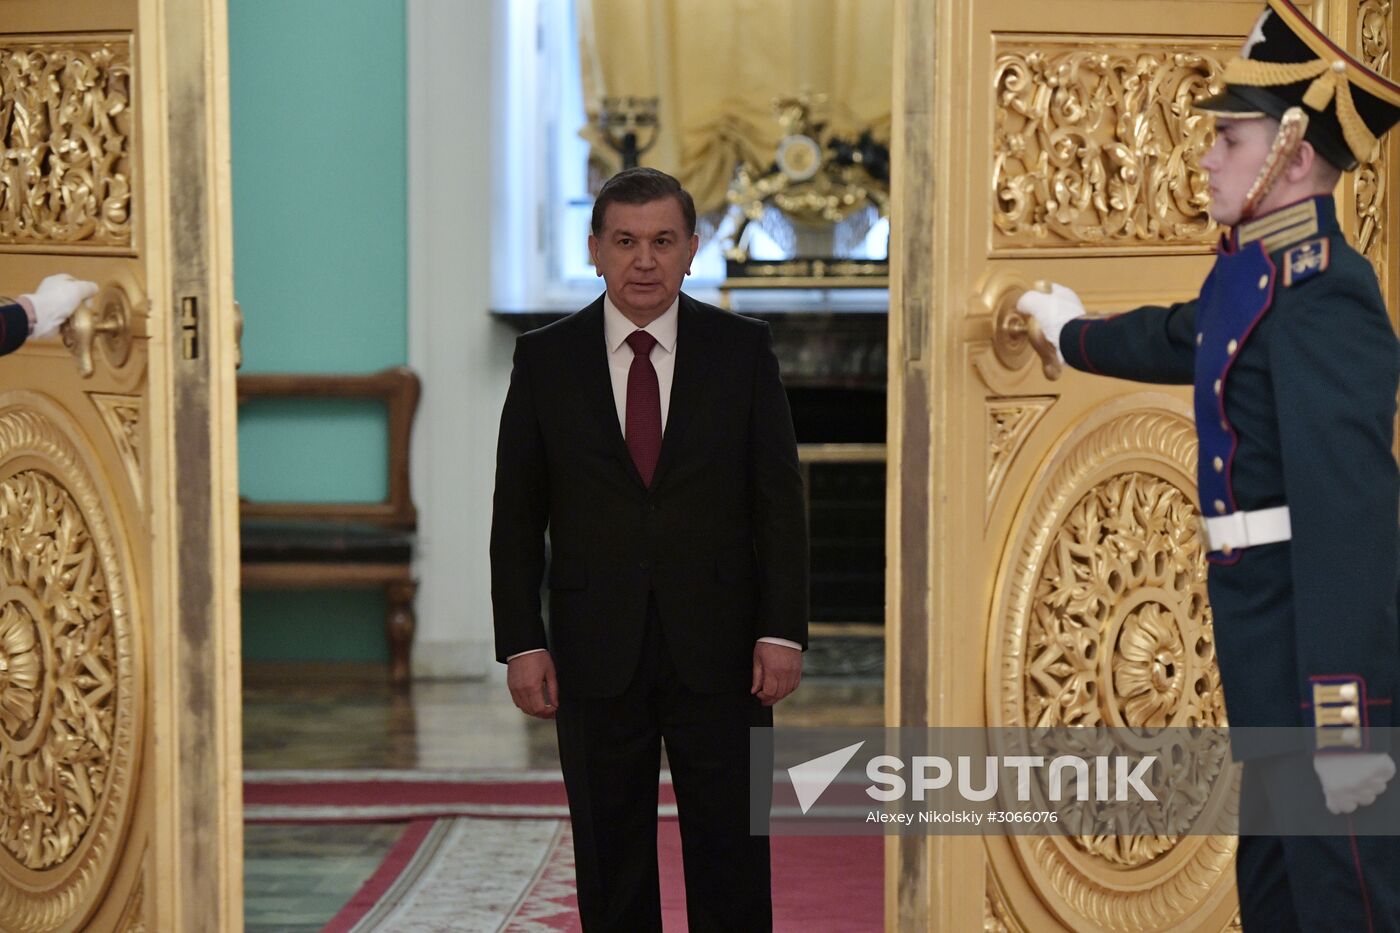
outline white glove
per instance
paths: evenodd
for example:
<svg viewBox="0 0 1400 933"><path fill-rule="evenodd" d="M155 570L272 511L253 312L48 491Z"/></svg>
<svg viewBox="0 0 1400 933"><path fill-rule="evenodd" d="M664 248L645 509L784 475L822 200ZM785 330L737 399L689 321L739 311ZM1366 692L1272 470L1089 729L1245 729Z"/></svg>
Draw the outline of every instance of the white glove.
<svg viewBox="0 0 1400 933"><path fill-rule="evenodd" d="M1319 777L1325 796L1328 810L1334 814L1350 813L1375 801L1396 773L1395 763L1388 754L1320 754L1313 757L1314 767Z"/></svg>
<svg viewBox="0 0 1400 933"><path fill-rule="evenodd" d="M1075 292L1060 284L1052 284L1050 293L1033 290L1025 291L1018 300L1017 309L1035 319L1045 337L1055 348L1061 363L1066 362L1060 348L1060 336L1063 326L1071 320L1086 315L1086 310Z"/></svg>
<svg viewBox="0 0 1400 933"><path fill-rule="evenodd" d="M56 332L82 303L96 294L99 288L95 283L76 279L69 274L55 274L43 279L33 294L22 296L29 300L34 310L36 322L30 337L34 339L46 337Z"/></svg>

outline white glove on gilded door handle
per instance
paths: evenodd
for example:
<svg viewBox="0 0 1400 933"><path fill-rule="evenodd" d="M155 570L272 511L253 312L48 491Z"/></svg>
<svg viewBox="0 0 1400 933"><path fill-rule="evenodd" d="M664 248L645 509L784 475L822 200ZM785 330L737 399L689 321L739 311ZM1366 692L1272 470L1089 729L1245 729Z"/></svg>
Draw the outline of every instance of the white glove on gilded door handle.
<svg viewBox="0 0 1400 933"><path fill-rule="evenodd" d="M1037 290L1028 290L1021 295L1016 304L1018 310L1034 319L1044 337L1054 349L1061 363L1065 362L1060 346L1060 335L1065 324L1074 319L1085 315L1086 311L1075 291L1057 283L1051 283L1049 292Z"/></svg>
<svg viewBox="0 0 1400 933"><path fill-rule="evenodd" d="M67 274L56 274L44 278L33 293L23 296L30 302L35 314L35 325L30 339L41 339L55 333L83 302L98 294L97 283L77 279Z"/></svg>

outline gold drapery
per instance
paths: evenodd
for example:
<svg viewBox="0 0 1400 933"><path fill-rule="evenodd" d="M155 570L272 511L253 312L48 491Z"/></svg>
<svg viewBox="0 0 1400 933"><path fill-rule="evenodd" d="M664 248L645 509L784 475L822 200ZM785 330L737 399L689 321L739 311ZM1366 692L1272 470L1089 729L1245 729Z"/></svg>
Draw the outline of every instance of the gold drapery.
<svg viewBox="0 0 1400 933"><path fill-rule="evenodd" d="M610 97L659 97L660 132L655 146L643 158L643 163L675 174L694 197L701 214L724 209L727 187L740 160L767 166L783 133L771 108L774 98L824 94L828 103L817 111L837 133L853 136L870 126L886 141L891 115L892 0L577 0L584 104L590 121L580 132L592 145L592 157L613 172L622 166L598 131L596 121L602 99Z"/></svg>

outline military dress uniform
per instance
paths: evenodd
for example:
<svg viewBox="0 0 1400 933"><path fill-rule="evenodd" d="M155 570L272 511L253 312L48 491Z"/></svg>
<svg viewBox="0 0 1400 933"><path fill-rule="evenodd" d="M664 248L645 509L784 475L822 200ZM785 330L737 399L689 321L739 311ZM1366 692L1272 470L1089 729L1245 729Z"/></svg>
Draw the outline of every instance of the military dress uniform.
<svg viewBox="0 0 1400 933"><path fill-rule="evenodd" d="M23 307L17 303L10 302L6 299L0 299L0 356L13 352L23 345L29 334L30 328L28 317Z"/></svg>
<svg viewBox="0 0 1400 933"><path fill-rule="evenodd" d="M1220 240L1213 267L1195 299L1167 307L1147 307L1109 318L1079 318L1063 324L1058 348L1067 364L1087 372L1153 383L1192 384L1199 447L1198 482L1216 646L1235 757L1245 760L1237 880L1245 930L1400 930L1400 838L1358 833L1354 822L1400 808L1400 791L1394 786L1352 817L1327 814L1312 755L1387 751L1400 668L1400 478L1392 451L1400 374L1400 349L1371 266L1341 236L1333 197L1322 195L1245 219ZM1379 77L1334 45L1289 0L1271 0L1239 58L1226 67L1226 91L1195 106L1237 120L1272 116L1283 126L1257 185L1265 192L1294 151L1285 130L1301 125L1318 155L1344 171L1356 167L1400 116L1400 86ZM1321 814L1324 836L1249 835L1249 827L1309 807Z"/></svg>
<svg viewBox="0 0 1400 933"><path fill-rule="evenodd" d="M1391 449L1400 373L1400 350L1371 267L1341 236L1332 197L1323 195L1249 221L1222 239L1215 262L1196 299L1167 307L1148 307L1107 319L1082 318L1065 324L1059 344L1067 364L1088 372L1154 383L1193 384L1199 449L1198 486L1205 522L1216 650L1231 727L1313 726L1318 749L1371 748L1372 727L1389 727L1400 668L1400 523L1400 478ZM1390 888L1400 882L1400 863L1393 838L1348 836L1305 839L1243 837L1239 851L1241 900L1248 929L1296 929L1271 911L1287 903L1274 869L1296 862L1306 874L1327 873L1329 897L1307 929L1391 929L1400 924L1400 905ZM1236 740L1235 755L1247 759L1280 750ZM1306 774L1319 806L1323 800L1314 775ZM1377 925L1376 914L1388 910L1392 926Z"/></svg>
<svg viewBox="0 0 1400 933"><path fill-rule="evenodd" d="M1321 196L1239 225L1222 242L1199 297L1171 307L1146 307L1111 318L1070 320L1059 337L1065 362L1089 373L1196 387L1197 481L1206 527L1215 645L1231 728L1313 726L1317 748L1370 748L1374 727L1389 727L1400 668L1400 523L1400 480L1392 450L1400 351L1371 266L1342 237L1331 196ZM1400 847L1391 837L1347 835L1305 837L1241 836L1238 860L1239 893L1246 929L1373 930L1400 928ZM1246 807L1268 805L1267 776L1246 762ZM1288 892L1288 876L1317 878L1303 905ZM1315 775L1289 768L1293 795L1303 781L1323 807ZM1235 755L1247 759L1283 750L1235 740Z"/></svg>
<svg viewBox="0 0 1400 933"><path fill-rule="evenodd" d="M1199 453L1197 481L1208 543L1209 586L1219 661L1231 727L1311 725L1320 701L1326 723L1388 726L1400 665L1397 588L1400 583L1400 481L1391 448L1400 370L1400 351L1370 265L1342 238L1332 198L1324 195L1255 219L1223 237L1214 266L1196 299L1169 307L1149 307L1108 319L1083 318L1066 323L1059 342L1067 364L1089 372L1155 383L1194 384ZM1325 730L1322 743L1362 747L1362 730Z"/></svg>

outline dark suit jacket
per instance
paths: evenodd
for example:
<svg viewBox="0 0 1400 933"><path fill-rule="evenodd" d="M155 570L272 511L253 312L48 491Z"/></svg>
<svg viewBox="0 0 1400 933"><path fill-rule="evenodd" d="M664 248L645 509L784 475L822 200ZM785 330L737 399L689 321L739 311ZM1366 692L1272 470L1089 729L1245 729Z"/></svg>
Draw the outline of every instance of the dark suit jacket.
<svg viewBox="0 0 1400 933"><path fill-rule="evenodd" d="M649 595L654 593L667 649L685 686L701 692L749 688L754 640L770 635L806 644L808 605L807 537L804 500L792 421L766 325L680 296L675 368L662 449L651 489L645 488L623 440L611 387L603 325L603 299L561 321L519 337L500 429L491 542L492 586L497 658L548 646L557 668L561 696L614 697L626 688L641 649ZM551 545L549 634L542 623L540 594L547 528Z"/></svg>

